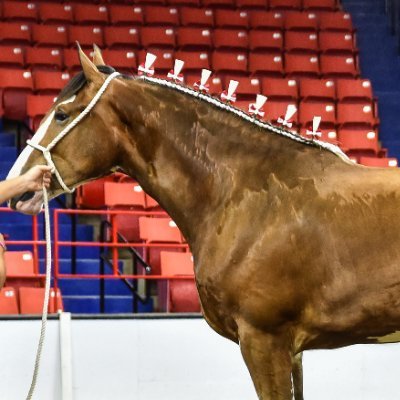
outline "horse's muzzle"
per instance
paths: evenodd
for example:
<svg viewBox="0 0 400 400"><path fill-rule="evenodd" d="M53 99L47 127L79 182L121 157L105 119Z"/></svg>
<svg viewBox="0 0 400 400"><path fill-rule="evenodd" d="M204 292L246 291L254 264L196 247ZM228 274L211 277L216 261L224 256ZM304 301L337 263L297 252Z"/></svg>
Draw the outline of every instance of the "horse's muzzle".
<svg viewBox="0 0 400 400"><path fill-rule="evenodd" d="M9 203L10 208L17 211L27 214L34 215L39 213L42 207L43 201L43 193L40 191L36 192L26 192L19 196L12 198Z"/></svg>

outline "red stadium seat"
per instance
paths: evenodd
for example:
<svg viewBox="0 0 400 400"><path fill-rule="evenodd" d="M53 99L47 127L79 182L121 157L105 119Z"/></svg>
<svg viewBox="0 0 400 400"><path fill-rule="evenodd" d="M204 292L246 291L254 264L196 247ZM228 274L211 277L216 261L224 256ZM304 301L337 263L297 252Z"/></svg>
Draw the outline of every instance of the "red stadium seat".
<svg viewBox="0 0 400 400"><path fill-rule="evenodd" d="M246 52L230 52L228 53L216 51L212 55L212 66L213 70L217 73L235 73L244 75L247 74L247 57Z"/></svg>
<svg viewBox="0 0 400 400"><path fill-rule="evenodd" d="M240 50L244 49L243 50L247 49L248 45L248 35L246 30L219 29L215 29L213 32L213 36L214 46L217 49Z"/></svg>
<svg viewBox="0 0 400 400"><path fill-rule="evenodd" d="M54 290L56 289L52 288L50 290L50 295L48 312L51 313L57 313L64 310L63 302L60 289Z"/></svg>
<svg viewBox="0 0 400 400"><path fill-rule="evenodd" d="M320 57L320 63L321 73L325 78L334 77L346 77L353 78L358 77L359 73L355 58L353 56L339 55L330 55L322 54Z"/></svg>
<svg viewBox="0 0 400 400"><path fill-rule="evenodd" d="M303 0L303 8L306 10L323 10L334 11L338 8L337 1L338 0Z"/></svg>
<svg viewBox="0 0 400 400"><path fill-rule="evenodd" d="M179 59L185 62L184 68L183 69L186 74L188 71L192 71L194 70L199 72L200 75L200 69L210 69L210 62L209 57L207 52L201 52L199 51L195 52L191 52L179 51L175 53L175 59Z"/></svg>
<svg viewBox="0 0 400 400"><path fill-rule="evenodd" d="M264 10L267 8L268 4L268 0L236 0L236 4L239 9L249 9Z"/></svg>
<svg viewBox="0 0 400 400"><path fill-rule="evenodd" d="M103 33L103 29L98 26L70 26L68 32L68 39L71 46L75 47L77 41L83 47L88 47L92 48L93 44L97 44L100 48L104 46Z"/></svg>
<svg viewBox="0 0 400 400"><path fill-rule="evenodd" d="M113 26L116 25L124 25L128 26L137 25L142 25L144 20L143 11L142 7L138 6L133 7L128 5L110 4L109 7L109 16L110 22Z"/></svg>
<svg viewBox="0 0 400 400"><path fill-rule="evenodd" d="M17 46L0 46L0 67L18 67L22 68L24 65L24 57L23 50L21 47Z"/></svg>
<svg viewBox="0 0 400 400"><path fill-rule="evenodd" d="M312 12L292 11L285 12L284 25L285 30L305 31L314 32L316 33L318 29L318 18L316 13Z"/></svg>
<svg viewBox="0 0 400 400"><path fill-rule="evenodd" d="M277 119L285 115L288 105L291 104L296 106L298 105L293 102L268 100L263 107L265 111L265 118L263 119L270 121L274 123L276 123ZM298 115L299 114L295 113L292 119L292 121L296 126L298 122Z"/></svg>
<svg viewBox="0 0 400 400"><path fill-rule="evenodd" d="M35 276L33 258L33 254L29 251L9 251L4 254L4 259L8 278L21 277L31 277Z"/></svg>
<svg viewBox="0 0 400 400"><path fill-rule="evenodd" d="M81 71L82 69L79 58L78 51L74 48L70 49L66 48L63 50L64 56L64 66L71 72ZM88 56L90 56L89 52L90 52L91 48L86 48L85 51Z"/></svg>
<svg viewBox="0 0 400 400"><path fill-rule="evenodd" d="M77 207L80 208L98 209L104 207L105 207L104 182L113 182L114 180L112 176L108 176L87 183L77 188L76 203Z"/></svg>
<svg viewBox="0 0 400 400"><path fill-rule="evenodd" d="M342 11L338 11L336 12L327 12L321 13L319 17L320 23L320 30L323 31L327 30L336 31L352 32L354 30L350 14Z"/></svg>
<svg viewBox="0 0 400 400"><path fill-rule="evenodd" d="M173 67L175 57L173 51L157 49L150 49L151 53L156 54L157 58L154 65L156 74L160 74L169 72ZM142 50L137 53L138 61L138 65L143 64L145 61L147 51Z"/></svg>
<svg viewBox="0 0 400 400"><path fill-rule="evenodd" d="M251 73L260 76L264 75L277 76L283 76L283 69L282 56L279 54L275 54L265 53L261 54L257 53L250 53L249 58L249 64L248 68Z"/></svg>
<svg viewBox="0 0 400 400"><path fill-rule="evenodd" d="M141 28L141 39L142 45L146 48L150 47L165 48L175 48L175 32L173 28L163 27L146 27Z"/></svg>
<svg viewBox="0 0 400 400"><path fill-rule="evenodd" d="M248 17L248 13L243 10L225 10L219 9L214 12L215 26L221 28L230 28L247 29L249 24Z"/></svg>
<svg viewBox="0 0 400 400"><path fill-rule="evenodd" d="M337 131L334 127L322 128L321 127L317 130L321 133L321 137L317 139L319 140L337 145L339 144L338 141L338 136ZM312 132L312 122L307 125L302 127L300 131L300 134L304 137L309 139L310 137L311 136L307 135L307 130Z"/></svg>
<svg viewBox="0 0 400 400"><path fill-rule="evenodd" d="M373 157L361 156L359 160L359 163L366 166L375 167L388 168L398 167L398 162L397 158L393 158L381 157L383 158Z"/></svg>
<svg viewBox="0 0 400 400"><path fill-rule="evenodd" d="M164 0L136 0L136 3L140 4L149 5L165 5L166 1Z"/></svg>
<svg viewBox="0 0 400 400"><path fill-rule="evenodd" d="M250 13L249 22L251 29L263 29L278 30L282 30L284 22L283 14L278 11L255 11Z"/></svg>
<svg viewBox="0 0 400 400"><path fill-rule="evenodd" d="M16 21L37 22L37 4L33 2L21 1L15 2L17 1L6 1L8 0L2 2L2 14L3 20Z"/></svg>
<svg viewBox="0 0 400 400"><path fill-rule="evenodd" d="M285 49L287 52L306 53L314 53L314 54L318 52L318 36L316 32L308 32L290 31L286 31L285 36Z"/></svg>
<svg viewBox="0 0 400 400"><path fill-rule="evenodd" d="M54 102L56 98L54 95L27 95L27 114L30 119L30 127L33 132L37 130L43 117L50 109Z"/></svg>
<svg viewBox="0 0 400 400"><path fill-rule="evenodd" d="M31 30L29 25L25 23L0 22L0 44L17 44L26 45L31 43Z"/></svg>
<svg viewBox="0 0 400 400"><path fill-rule="evenodd" d="M200 312L200 304L194 278L190 279L168 280L168 293L160 293L159 295L168 295L166 302L166 308L167 312ZM166 276L193 275L194 273L193 258L191 253L184 253L163 251L160 253L161 267L161 274ZM160 299L163 304L165 300Z"/></svg>
<svg viewBox="0 0 400 400"><path fill-rule="evenodd" d="M319 44L320 50L324 53L329 53L352 54L356 51L353 34L349 32L341 32L321 31L319 35Z"/></svg>
<svg viewBox="0 0 400 400"><path fill-rule="evenodd" d="M371 128L377 126L377 121L374 115L373 107L371 102L366 102L362 103L339 103L337 107L337 120L338 124L342 126L347 125L366 125Z"/></svg>
<svg viewBox="0 0 400 400"><path fill-rule="evenodd" d="M12 287L10 287L6 286L8 287L3 287L0 291L0 314L2 315L19 314L18 304L17 299L17 295L16 290Z"/></svg>
<svg viewBox="0 0 400 400"><path fill-rule="evenodd" d="M74 19L75 23L79 24L96 25L104 25L108 23L108 12L107 7L103 4L96 5L94 4L81 4L77 3L79 4L74 5L73 9Z"/></svg>
<svg viewBox="0 0 400 400"><path fill-rule="evenodd" d="M27 70L3 69L0 72L0 87L3 88L3 98L4 116L10 119L21 120L26 117L26 100L27 94L31 93L33 88L33 84L31 72Z"/></svg>
<svg viewBox="0 0 400 400"><path fill-rule="evenodd" d="M325 79L302 79L300 82L300 97L305 101L310 101L315 102L320 101L327 102L336 102L335 86L335 82L333 80Z"/></svg>
<svg viewBox="0 0 400 400"><path fill-rule="evenodd" d="M201 9L194 8L184 7L180 9L181 24L184 26L193 26L212 27L214 24L214 15L213 10L200 8Z"/></svg>
<svg viewBox="0 0 400 400"><path fill-rule="evenodd" d="M275 100L297 102L298 98L298 85L296 80L287 78L271 78L267 77L262 79L262 93L267 96L269 100Z"/></svg>
<svg viewBox="0 0 400 400"><path fill-rule="evenodd" d="M338 136L341 148L346 152L351 151L357 151L368 152L373 155L377 154L379 150L378 134L375 130L366 128L362 129L358 128L340 128L338 131Z"/></svg>
<svg viewBox="0 0 400 400"><path fill-rule="evenodd" d="M136 56L134 51L128 50L113 50L105 49L102 53L104 60L106 60L107 64L122 72L126 72L131 73L136 72L137 65L137 61Z"/></svg>
<svg viewBox="0 0 400 400"><path fill-rule="evenodd" d="M175 26L179 25L179 18L178 9L174 7L158 7L154 6L150 7L145 7L145 25L157 25L166 27L171 26Z"/></svg>
<svg viewBox="0 0 400 400"><path fill-rule="evenodd" d="M60 49L28 47L25 50L25 60L27 65L33 70L41 69L54 70L61 70L63 67L62 51Z"/></svg>
<svg viewBox="0 0 400 400"><path fill-rule="evenodd" d="M257 78L242 77L240 76L237 77L231 76L224 80L224 88L227 89L229 84L230 79L233 79L239 82L236 92L238 100L242 100L247 99L255 100L257 94L261 93L260 86L260 80Z"/></svg>
<svg viewBox="0 0 400 400"><path fill-rule="evenodd" d="M39 6L39 18L42 23L59 23L72 24L73 21L72 6L68 4L59 4L50 2L48 3L41 3Z"/></svg>
<svg viewBox="0 0 400 400"><path fill-rule="evenodd" d="M316 55L302 54L291 54L287 53L285 56L285 73L292 77L294 76L299 77L299 76L306 77L319 77L319 67L318 58Z"/></svg>
<svg viewBox="0 0 400 400"><path fill-rule="evenodd" d="M113 26L111 27L105 27L103 33L104 31L104 38L105 46L109 48L119 48L130 49L139 47L140 45L139 31L137 27Z"/></svg>
<svg viewBox="0 0 400 400"><path fill-rule="evenodd" d="M185 50L207 50L212 48L211 32L208 28L190 27L180 27L177 33L177 44L178 48Z"/></svg>
<svg viewBox="0 0 400 400"><path fill-rule="evenodd" d="M234 0L202 0L202 5L206 7L218 7L218 8L222 7L233 8L235 5Z"/></svg>
<svg viewBox="0 0 400 400"><path fill-rule="evenodd" d="M19 296L20 314L42 314L45 291L45 288L21 287L19 289Z"/></svg>
<svg viewBox="0 0 400 400"><path fill-rule="evenodd" d="M299 11L302 7L302 0L269 0L269 4L271 9L299 9Z"/></svg>
<svg viewBox="0 0 400 400"><path fill-rule="evenodd" d="M174 6L199 6L200 4L200 0L168 0L168 4Z"/></svg>
<svg viewBox="0 0 400 400"><path fill-rule="evenodd" d="M354 80L344 79L338 79L336 84L337 88L337 97L338 101L343 102L363 102L367 101L372 102L373 100L373 96L371 82L367 79L358 79Z"/></svg>
<svg viewBox="0 0 400 400"><path fill-rule="evenodd" d="M215 76L210 78L208 82L209 84L209 93L218 96L220 95L223 89L222 90L222 85L221 78ZM185 75L185 79L189 86L193 86L194 83L200 80L200 71L196 73L190 73Z"/></svg>
<svg viewBox="0 0 400 400"><path fill-rule="evenodd" d="M51 94L56 95L67 83L71 77L68 73L64 72L52 71L38 71L33 72L34 87L35 91L42 94ZM75 53L77 51L73 50Z"/></svg>
<svg viewBox="0 0 400 400"><path fill-rule="evenodd" d="M321 121L320 126L327 128L327 127L332 128L336 125L335 110L335 103L331 102L300 102L299 107L299 123L304 126L308 126L312 123L314 116L321 116Z"/></svg>
<svg viewBox="0 0 400 400"><path fill-rule="evenodd" d="M68 35L66 26L58 25L40 25L32 25L32 42L37 46L49 46L53 47L55 46L64 47L68 47Z"/></svg>
<svg viewBox="0 0 400 400"><path fill-rule="evenodd" d="M178 228L174 222L169 218L158 218L140 217L139 221L140 229L140 235L141 239L149 243L157 242L160 243L183 243L184 241L180 232Z"/></svg>
<svg viewBox="0 0 400 400"><path fill-rule="evenodd" d="M260 50L264 51L281 52L283 49L283 36L281 31L263 30L251 30L249 33L249 49L252 51L256 51Z"/></svg>

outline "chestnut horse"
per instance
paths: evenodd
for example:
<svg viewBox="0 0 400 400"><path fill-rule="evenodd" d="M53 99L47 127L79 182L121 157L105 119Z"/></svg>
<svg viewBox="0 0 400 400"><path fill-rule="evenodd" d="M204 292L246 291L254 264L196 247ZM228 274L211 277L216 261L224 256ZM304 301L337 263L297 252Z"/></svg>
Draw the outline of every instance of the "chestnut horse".
<svg viewBox="0 0 400 400"><path fill-rule="evenodd" d="M296 400L302 399L301 352L308 349L329 349L359 343L395 342L400 340L400 249L400 174L398 170L369 168L352 164L338 149L259 121L224 103L183 86L157 78L113 76L96 105L51 151L52 160L62 178L64 187L54 175L49 196L54 197L89 180L103 176L118 168L136 179L147 193L156 199L173 218L184 235L194 256L196 282L205 319L217 333L239 344L259 397L264 400L291 400L293 390ZM88 105L113 70L104 65L98 51L93 63L80 51L82 70L64 89L42 123L29 148L25 149L9 175L19 174L36 164L46 163L38 144L45 148ZM11 200L12 207L28 213L39 212L42 200L39 191Z"/></svg>

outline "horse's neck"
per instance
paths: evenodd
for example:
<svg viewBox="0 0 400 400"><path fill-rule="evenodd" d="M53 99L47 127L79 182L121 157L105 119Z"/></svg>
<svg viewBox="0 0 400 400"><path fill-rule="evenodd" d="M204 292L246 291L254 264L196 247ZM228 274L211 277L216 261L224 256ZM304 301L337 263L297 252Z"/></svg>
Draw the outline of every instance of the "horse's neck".
<svg viewBox="0 0 400 400"><path fill-rule="evenodd" d="M240 197L240 188L246 189L248 185L258 186L260 182L254 176L255 172L261 175L264 181L277 165L276 155L281 151L278 138L269 135L229 114L215 109L209 105L173 91L132 80L130 89L119 93L120 103L124 105L123 120L130 138L126 138L125 157L121 162L123 169L138 180L144 190L154 197L173 218L189 242L196 240L196 235L201 234L200 226L210 222L213 213L218 211L228 199L235 195ZM290 152L286 151L287 156L290 160Z"/></svg>

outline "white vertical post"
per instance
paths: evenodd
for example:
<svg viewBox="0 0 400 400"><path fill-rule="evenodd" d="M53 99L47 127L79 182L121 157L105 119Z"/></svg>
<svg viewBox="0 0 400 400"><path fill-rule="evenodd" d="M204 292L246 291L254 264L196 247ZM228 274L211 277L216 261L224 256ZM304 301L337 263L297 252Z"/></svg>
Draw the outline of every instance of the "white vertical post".
<svg viewBox="0 0 400 400"><path fill-rule="evenodd" d="M60 312L59 316L60 326L60 342L61 374L62 396L62 400L73 400L72 383L72 353L71 330L71 313L64 312Z"/></svg>

